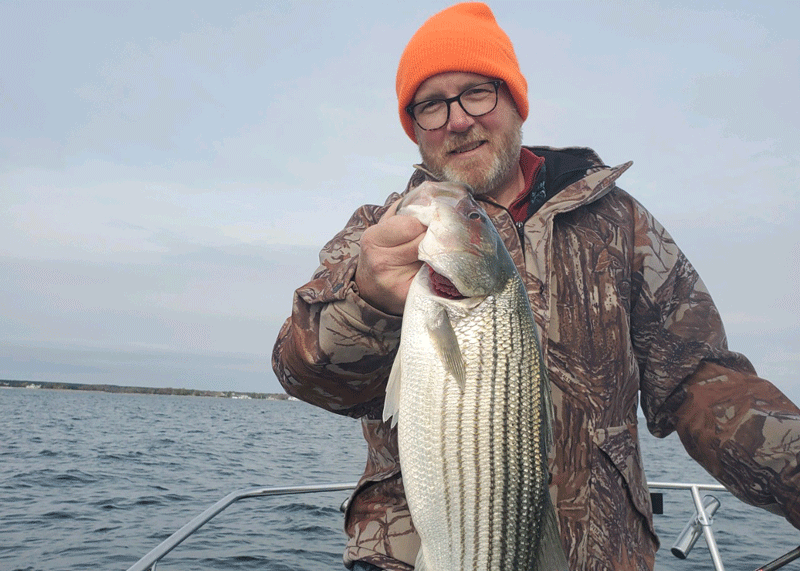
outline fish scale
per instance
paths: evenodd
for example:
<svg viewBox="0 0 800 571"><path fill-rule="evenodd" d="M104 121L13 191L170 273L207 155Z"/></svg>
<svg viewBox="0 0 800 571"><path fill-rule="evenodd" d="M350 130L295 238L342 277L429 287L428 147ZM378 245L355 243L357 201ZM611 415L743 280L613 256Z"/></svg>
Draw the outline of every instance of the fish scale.
<svg viewBox="0 0 800 571"><path fill-rule="evenodd" d="M387 391L386 419L392 415L397 423L402 475L412 519L422 541L416 568L425 571L564 570L566 563L548 490L547 454L550 438L549 384L542 363L533 317L522 281L496 230L469 193L442 182L433 185L411 193L397 211L414 214L430 228L420 247L420 259L426 262L412 284L405 306L400 347ZM464 299L447 299L437 295L431 281L431 268L452 282ZM459 236L463 238L464 252L453 250ZM475 232L480 231L481 243L476 247ZM439 248L436 239L442 239L448 246ZM483 214L479 221L474 215L476 208Z"/></svg>

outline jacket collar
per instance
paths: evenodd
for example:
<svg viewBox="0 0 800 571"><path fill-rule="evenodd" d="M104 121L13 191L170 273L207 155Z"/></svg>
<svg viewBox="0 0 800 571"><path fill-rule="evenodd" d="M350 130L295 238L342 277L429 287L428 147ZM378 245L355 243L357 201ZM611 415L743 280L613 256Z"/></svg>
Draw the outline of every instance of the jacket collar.
<svg viewBox="0 0 800 571"><path fill-rule="evenodd" d="M607 166L592 149L580 147L563 148L543 147L527 147L534 153L545 158L545 164L547 168L547 188L548 200L534 216L550 217L556 214L570 211L600 199L614 188L615 182L633 163L627 162L615 167Z"/></svg>

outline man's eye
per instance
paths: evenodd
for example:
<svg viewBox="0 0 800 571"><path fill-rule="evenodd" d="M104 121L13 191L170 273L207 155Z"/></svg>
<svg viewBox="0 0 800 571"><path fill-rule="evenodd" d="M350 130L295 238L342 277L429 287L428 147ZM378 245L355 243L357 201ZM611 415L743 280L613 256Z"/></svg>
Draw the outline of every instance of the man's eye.
<svg viewBox="0 0 800 571"><path fill-rule="evenodd" d="M477 87L470 89L463 94L463 96L472 99L480 99L484 98L493 93L493 90L482 87Z"/></svg>
<svg viewBox="0 0 800 571"><path fill-rule="evenodd" d="M423 102L415 106L415 113L422 114L429 114L434 113L438 111L442 108L443 102L440 100L432 100Z"/></svg>

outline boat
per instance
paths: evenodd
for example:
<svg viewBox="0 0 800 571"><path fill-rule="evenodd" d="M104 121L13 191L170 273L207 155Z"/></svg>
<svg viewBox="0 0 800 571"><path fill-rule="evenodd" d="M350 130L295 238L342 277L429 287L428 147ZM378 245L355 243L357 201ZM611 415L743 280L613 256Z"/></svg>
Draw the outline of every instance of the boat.
<svg viewBox="0 0 800 571"><path fill-rule="evenodd" d="M723 492L729 494L724 486L717 484L658 482L648 482L656 516L663 513L663 492L653 492L653 490L679 490L689 492L696 514L689 519L671 548L671 554L680 559L686 559L701 536L704 538L711 559L716 571L724 571L724 565L713 531L714 516L721 503L714 495L701 496L701 492ZM234 503L247 498L293 495L345 491L352 491L358 485L354 482L280 487L267 487L242 489L231 492L192 519L126 570L129 571L156 571L157 564L170 552L209 521ZM754 571L775 571L800 557L800 546L779 557Z"/></svg>

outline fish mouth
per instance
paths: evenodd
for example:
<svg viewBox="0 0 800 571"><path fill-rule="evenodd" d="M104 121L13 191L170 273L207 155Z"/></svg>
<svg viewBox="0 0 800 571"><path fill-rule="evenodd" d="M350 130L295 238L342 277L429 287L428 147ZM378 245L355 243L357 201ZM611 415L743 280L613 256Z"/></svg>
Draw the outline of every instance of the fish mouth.
<svg viewBox="0 0 800 571"><path fill-rule="evenodd" d="M430 284L433 291L437 296L449 299L463 299L467 296L462 295L451 281L444 276L438 273L430 266L428 266L429 272Z"/></svg>

